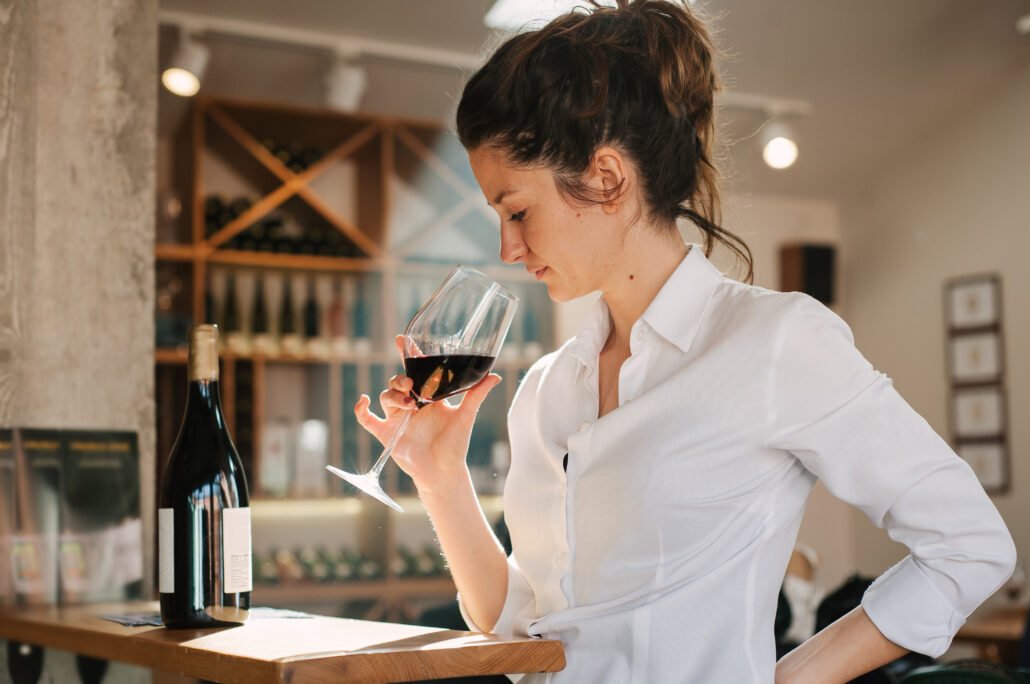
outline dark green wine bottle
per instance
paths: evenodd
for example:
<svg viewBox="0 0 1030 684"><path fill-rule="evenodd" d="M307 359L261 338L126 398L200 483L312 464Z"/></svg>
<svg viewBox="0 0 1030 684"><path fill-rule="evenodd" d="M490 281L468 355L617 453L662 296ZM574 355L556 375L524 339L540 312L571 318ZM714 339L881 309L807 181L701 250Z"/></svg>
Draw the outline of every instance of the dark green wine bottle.
<svg viewBox="0 0 1030 684"><path fill-rule="evenodd" d="M234 275L231 271L226 277L225 302L224 300L222 315L224 322L226 332L240 332L240 321L237 306L237 299L235 287L235 279Z"/></svg>
<svg viewBox="0 0 1030 684"><path fill-rule="evenodd" d="M163 624L170 628L199 628L241 623L247 619L252 587L252 547L248 488L241 461L227 430L221 410L218 383L218 328L212 325L194 325L189 330L188 385L185 416L163 472L158 493L158 554L160 609Z"/></svg>
<svg viewBox="0 0 1030 684"><path fill-rule="evenodd" d="M255 279L254 288L254 294L252 308L252 333L256 335L270 332L269 331L268 312L264 292L264 285L262 276L258 274Z"/></svg>
<svg viewBox="0 0 1030 684"><path fill-rule="evenodd" d="M320 334L320 320L319 309L315 291L315 278L311 275L308 279L307 294L303 310L304 332L305 337L309 339L318 338Z"/></svg>
<svg viewBox="0 0 1030 684"><path fill-rule="evenodd" d="M295 318L291 285L291 278L289 273L284 273L282 284L282 294L280 307L279 330L281 335L290 335L296 332Z"/></svg>

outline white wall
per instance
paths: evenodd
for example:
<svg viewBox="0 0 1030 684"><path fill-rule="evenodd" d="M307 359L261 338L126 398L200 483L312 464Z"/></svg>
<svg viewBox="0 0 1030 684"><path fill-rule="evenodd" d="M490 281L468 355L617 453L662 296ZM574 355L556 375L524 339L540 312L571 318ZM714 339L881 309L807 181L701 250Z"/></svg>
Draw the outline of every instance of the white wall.
<svg viewBox="0 0 1030 684"><path fill-rule="evenodd" d="M1024 417L1030 410L1030 363L1023 352L1030 344L1030 311L1027 306L1030 283L1030 69L1025 66L1005 80L991 94L952 120L938 122L925 137L899 149L897 162L885 166L843 211L846 296L845 309L860 348L875 365L893 378L900 393L941 434L948 437L943 292L946 279L971 274L998 273L1002 279L1012 480L1011 493L993 497L1025 558L1030 552L1030 472L1027 466L1030 436ZM856 549L859 569L874 574L905 554L904 548L889 541L861 516L856 516Z"/></svg>

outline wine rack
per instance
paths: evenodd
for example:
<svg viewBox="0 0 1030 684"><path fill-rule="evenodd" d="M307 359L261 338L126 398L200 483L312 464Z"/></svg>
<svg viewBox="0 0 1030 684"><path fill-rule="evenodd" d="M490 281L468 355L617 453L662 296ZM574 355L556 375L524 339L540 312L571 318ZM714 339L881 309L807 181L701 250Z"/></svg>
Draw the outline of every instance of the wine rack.
<svg viewBox="0 0 1030 684"><path fill-rule="evenodd" d="M351 409L362 392L376 398L389 376L402 369L391 342L420 304L457 262L475 266L518 292L523 301L496 371L507 379L485 403L471 441L469 463L493 519L498 518L506 436L505 414L520 377L536 356L554 346L552 311L545 291L521 269L498 264L497 216L487 207L456 138L437 123L216 97L197 97L192 117L172 148L174 189L182 199L183 215L158 227L155 367L159 463L169 454L184 401L186 350L178 345L191 321L222 322L228 344L221 353L221 391L226 420L245 465L254 503L255 556L260 560L255 602L381 619L412 619L419 601L455 595L447 574L419 572L413 554L435 539L408 478L392 464L384 473L384 486L413 511L398 515L375 501L347 492L343 482L310 466L301 487L296 452L284 467L273 447L294 435L282 425L322 424L323 460L350 470L368 468L379 449L357 424ZM366 562L366 573L326 579L319 564L292 564L289 557L315 557L315 547L325 557L350 553ZM299 346L278 333L284 311L298 319L284 328L304 339ZM268 311L252 312L258 282ZM319 334L311 335L311 309L319 311ZM259 514L270 506L276 515Z"/></svg>

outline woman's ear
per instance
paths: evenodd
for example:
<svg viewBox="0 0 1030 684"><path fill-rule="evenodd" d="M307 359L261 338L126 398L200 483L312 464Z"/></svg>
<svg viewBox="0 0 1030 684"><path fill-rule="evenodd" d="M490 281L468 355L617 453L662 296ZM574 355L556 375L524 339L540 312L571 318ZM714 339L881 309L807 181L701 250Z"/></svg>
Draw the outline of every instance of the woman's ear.
<svg viewBox="0 0 1030 684"><path fill-rule="evenodd" d="M602 195L605 199L601 203L602 210L606 213L613 214L618 210L618 206L626 195L628 179L627 175L628 167L627 161L619 151L612 147L605 146L598 149L594 154L591 165L592 169L591 183Z"/></svg>

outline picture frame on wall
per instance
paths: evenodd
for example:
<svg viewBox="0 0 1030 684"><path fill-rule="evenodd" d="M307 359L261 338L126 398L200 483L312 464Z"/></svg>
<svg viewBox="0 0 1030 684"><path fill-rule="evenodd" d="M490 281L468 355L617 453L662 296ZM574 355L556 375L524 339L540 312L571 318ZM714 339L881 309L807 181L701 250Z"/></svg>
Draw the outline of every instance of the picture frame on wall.
<svg viewBox="0 0 1030 684"><path fill-rule="evenodd" d="M996 331L953 335L949 341L949 357L948 361L952 385L1000 383L1003 375L1003 353L1001 335Z"/></svg>
<svg viewBox="0 0 1030 684"><path fill-rule="evenodd" d="M987 442L985 443L971 443L959 445L957 449L957 454L968 463L984 488L989 493L999 493L1007 491L1009 484L1009 472L1007 451L1004 442Z"/></svg>
<svg viewBox="0 0 1030 684"><path fill-rule="evenodd" d="M952 429L956 441L996 438L1001 438L1006 431L1005 410L1005 394L1000 386L971 388L956 388L951 394L951 407Z"/></svg>
<svg viewBox="0 0 1030 684"><path fill-rule="evenodd" d="M948 282L946 294L946 315L949 329L955 331L998 327L1001 314L1000 295L1000 281L997 275L984 275L957 279Z"/></svg>

